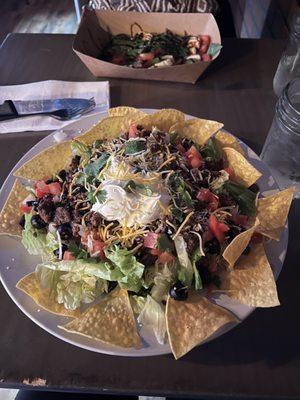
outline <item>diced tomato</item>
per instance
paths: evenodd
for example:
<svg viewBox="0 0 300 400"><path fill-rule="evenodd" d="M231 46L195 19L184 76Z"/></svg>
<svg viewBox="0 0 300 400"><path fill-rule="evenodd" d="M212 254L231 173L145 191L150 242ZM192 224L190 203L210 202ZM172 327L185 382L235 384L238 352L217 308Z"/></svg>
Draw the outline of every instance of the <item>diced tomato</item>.
<svg viewBox="0 0 300 400"><path fill-rule="evenodd" d="M251 241L253 244L257 244L262 242L263 241L263 237L260 233L256 232L252 235Z"/></svg>
<svg viewBox="0 0 300 400"><path fill-rule="evenodd" d="M158 259L158 262L162 264L165 264L170 262L174 260L176 258L173 255L167 252L163 252L159 255Z"/></svg>
<svg viewBox="0 0 300 400"><path fill-rule="evenodd" d="M176 146L177 149L181 155L184 155L186 151L184 147L181 143L178 143Z"/></svg>
<svg viewBox="0 0 300 400"><path fill-rule="evenodd" d="M21 203L20 205L20 209L23 214L28 213L32 212L31 211L31 207L26 204Z"/></svg>
<svg viewBox="0 0 300 400"><path fill-rule="evenodd" d="M58 182L54 182L49 184L48 185L49 190L52 195L57 195L61 193L61 184Z"/></svg>
<svg viewBox="0 0 300 400"><path fill-rule="evenodd" d="M234 172L232 168L228 167L223 169L225 170L223 171L226 171L228 173L229 177L230 180L234 178Z"/></svg>
<svg viewBox="0 0 300 400"><path fill-rule="evenodd" d="M65 251L63 255L63 260L68 261L75 260L75 258L73 254L69 251Z"/></svg>
<svg viewBox="0 0 300 400"><path fill-rule="evenodd" d="M35 194L37 198L41 198L45 196L45 195L50 193L50 191L49 186L44 182L46 181L41 180L36 182L35 183Z"/></svg>
<svg viewBox="0 0 300 400"><path fill-rule="evenodd" d="M202 158L196 147L193 145L186 151L185 155L187 159L189 165L193 168L200 168L202 164Z"/></svg>
<svg viewBox="0 0 300 400"><path fill-rule="evenodd" d="M211 55L205 53L201 55L201 61L207 62L211 61L212 58Z"/></svg>
<svg viewBox="0 0 300 400"><path fill-rule="evenodd" d="M218 197L214 194L208 189L203 188L201 189L200 189L196 197L197 197L198 200L204 202L208 204L206 208L211 211L213 211L217 209L218 207Z"/></svg>
<svg viewBox="0 0 300 400"><path fill-rule="evenodd" d="M137 127L135 123L133 123L130 125L129 132L129 138L136 138L138 135Z"/></svg>
<svg viewBox="0 0 300 400"><path fill-rule="evenodd" d="M229 228L225 223L219 222L215 216L214 215L210 215L208 223L209 223L209 227L213 235L217 238L220 243L224 242L225 238L225 231L226 233L229 229Z"/></svg>
<svg viewBox="0 0 300 400"><path fill-rule="evenodd" d="M234 214L236 215L232 215L231 219L234 224L243 226L244 228L247 225L248 221L248 216L246 215L238 214Z"/></svg>
<svg viewBox="0 0 300 400"><path fill-rule="evenodd" d="M93 240L92 247L91 256L100 257L101 259L105 259L105 255L104 251L105 245L102 241L98 240Z"/></svg>
<svg viewBox="0 0 300 400"><path fill-rule="evenodd" d="M153 232L149 232L145 235L143 245L144 243L144 247L152 249L155 249L157 246L158 234Z"/></svg>
<svg viewBox="0 0 300 400"><path fill-rule="evenodd" d="M205 231L204 232L202 238L203 244L204 244L209 241L213 239L214 236L213 235L210 229L209 228Z"/></svg>
<svg viewBox="0 0 300 400"><path fill-rule="evenodd" d="M143 53L139 54L138 58L141 62L142 61L152 62L152 61L154 58L154 53L150 52L146 53Z"/></svg>
<svg viewBox="0 0 300 400"><path fill-rule="evenodd" d="M151 248L150 253L155 256L159 256L163 253L161 251L155 248L153 249L152 250Z"/></svg>

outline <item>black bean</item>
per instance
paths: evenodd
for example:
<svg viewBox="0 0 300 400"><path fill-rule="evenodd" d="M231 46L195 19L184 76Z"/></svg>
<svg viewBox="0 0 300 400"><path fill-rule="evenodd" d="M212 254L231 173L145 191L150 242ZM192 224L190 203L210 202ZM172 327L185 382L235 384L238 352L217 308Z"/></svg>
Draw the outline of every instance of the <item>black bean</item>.
<svg viewBox="0 0 300 400"><path fill-rule="evenodd" d="M62 170L58 173L58 177L63 181L65 181L67 175L66 170L62 169L64 170Z"/></svg>
<svg viewBox="0 0 300 400"><path fill-rule="evenodd" d="M178 281L170 288L169 292L170 296L175 300L179 301L183 301L187 299L188 295L188 290L187 288L182 282Z"/></svg>
<svg viewBox="0 0 300 400"><path fill-rule="evenodd" d="M72 236L72 229L69 223L67 223L60 225L57 229L59 234L60 234L62 240L67 240L71 238Z"/></svg>

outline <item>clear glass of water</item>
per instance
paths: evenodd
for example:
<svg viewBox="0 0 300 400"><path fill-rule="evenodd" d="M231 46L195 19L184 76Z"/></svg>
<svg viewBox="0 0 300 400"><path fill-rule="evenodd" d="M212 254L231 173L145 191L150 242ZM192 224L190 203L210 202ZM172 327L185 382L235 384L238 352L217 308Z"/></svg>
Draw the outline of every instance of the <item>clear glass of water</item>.
<svg viewBox="0 0 300 400"><path fill-rule="evenodd" d="M300 198L300 77L290 82L285 88L277 101L275 115L269 132L261 154L261 158L269 167L281 190L290 186L295 186L296 190L295 197Z"/></svg>
<svg viewBox="0 0 300 400"><path fill-rule="evenodd" d="M281 95L282 91L289 82L297 77L300 77L300 13L298 10L294 15L293 22L292 22L288 41L285 49L279 62L278 67L273 80L273 85L274 91L277 96Z"/></svg>

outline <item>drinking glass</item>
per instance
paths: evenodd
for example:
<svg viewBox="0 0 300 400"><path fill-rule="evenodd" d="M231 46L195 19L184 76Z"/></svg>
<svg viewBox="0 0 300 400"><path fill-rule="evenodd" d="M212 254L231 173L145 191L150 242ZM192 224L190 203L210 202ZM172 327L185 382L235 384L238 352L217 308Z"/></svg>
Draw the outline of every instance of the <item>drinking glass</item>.
<svg viewBox="0 0 300 400"><path fill-rule="evenodd" d="M293 22L291 26L288 42L286 47L279 62L277 70L274 77L273 84L274 91L278 97L286 85L292 80L300 76L300 13L299 11L294 14Z"/></svg>
<svg viewBox="0 0 300 400"><path fill-rule="evenodd" d="M286 86L277 102L276 107L275 115L269 132L261 154L261 157L269 166L273 176L281 189L291 186L296 186L296 192L295 197L300 198L300 78L292 81Z"/></svg>

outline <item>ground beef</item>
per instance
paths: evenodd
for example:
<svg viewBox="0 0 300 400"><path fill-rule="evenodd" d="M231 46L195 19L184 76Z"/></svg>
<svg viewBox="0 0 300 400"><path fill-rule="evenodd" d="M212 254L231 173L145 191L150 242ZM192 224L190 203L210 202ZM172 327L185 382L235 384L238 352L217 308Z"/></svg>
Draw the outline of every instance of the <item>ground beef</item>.
<svg viewBox="0 0 300 400"><path fill-rule="evenodd" d="M81 222L82 217L84 213L82 211L78 210L74 210L72 213L72 221L75 223L80 224Z"/></svg>
<svg viewBox="0 0 300 400"><path fill-rule="evenodd" d="M72 234L74 238L78 238L80 237L79 232L80 230L80 226L76 224L73 223L72 226Z"/></svg>
<svg viewBox="0 0 300 400"><path fill-rule="evenodd" d="M70 165L70 168L73 169L73 170L78 168L80 161L80 156L76 155L77 156L73 157Z"/></svg>
<svg viewBox="0 0 300 400"><path fill-rule="evenodd" d="M102 218L99 213L94 212L90 212L90 213L86 215L85 220L87 226L96 228L100 226L102 222Z"/></svg>
<svg viewBox="0 0 300 400"><path fill-rule="evenodd" d="M58 207L55 212L54 218L54 222L56 225L60 225L71 222L71 218L70 213L66 208L62 207Z"/></svg>
<svg viewBox="0 0 300 400"><path fill-rule="evenodd" d="M219 199L219 207L224 207L231 206L236 204L235 202L227 193L223 192L218 195Z"/></svg>
<svg viewBox="0 0 300 400"><path fill-rule="evenodd" d="M183 234L183 237L186 243L186 245L187 251L189 255L192 255L195 250L197 246L198 244L199 246L199 241L198 237L194 234L186 232L186 233Z"/></svg>
<svg viewBox="0 0 300 400"><path fill-rule="evenodd" d="M53 219L55 210L55 205L52 200L52 197L50 196L45 196L44 198L40 199L39 204L37 208L37 210L40 216L46 223L50 223Z"/></svg>
<svg viewBox="0 0 300 400"><path fill-rule="evenodd" d="M215 160L211 159L207 159L204 161L204 165L206 169L213 171L219 171L223 169L224 167L224 162L222 158Z"/></svg>
<svg viewBox="0 0 300 400"><path fill-rule="evenodd" d="M143 248L140 253L137 257L139 262L141 262L144 266L149 267L154 265L158 257L150 253L149 249Z"/></svg>

